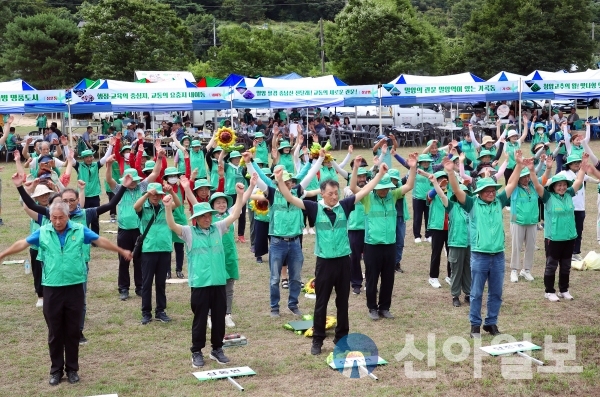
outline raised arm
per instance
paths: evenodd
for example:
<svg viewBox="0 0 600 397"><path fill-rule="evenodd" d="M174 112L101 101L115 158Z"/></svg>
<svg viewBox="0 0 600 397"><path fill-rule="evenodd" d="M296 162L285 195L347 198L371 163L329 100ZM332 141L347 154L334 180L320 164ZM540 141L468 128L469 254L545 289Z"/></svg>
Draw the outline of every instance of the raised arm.
<svg viewBox="0 0 600 397"><path fill-rule="evenodd" d="M244 190L244 186L241 182L236 184L236 190L237 196L235 206L234 204L233 209L227 217L223 220L228 227L234 223L240 216L242 208L246 204L250 197L256 185L258 178L256 173L252 175L250 180L248 189Z"/></svg>
<svg viewBox="0 0 600 397"><path fill-rule="evenodd" d="M359 202L371 192L381 180L383 176L387 173L388 169L388 165L384 163L379 166L379 170L375 177L371 179L371 181L361 189L355 193L355 203Z"/></svg>
<svg viewBox="0 0 600 397"><path fill-rule="evenodd" d="M314 161L307 174L302 179L299 184L301 185L303 189L306 189L310 182L315 176L316 178L317 173L320 169L323 161L325 157L325 151L326 150L322 149L320 151L320 155L318 159Z"/></svg>
<svg viewBox="0 0 600 397"><path fill-rule="evenodd" d="M142 209L145 202L148 198L151 193L156 195L156 191L155 189L151 189L151 190L145 192L134 204L134 209L137 213L141 212Z"/></svg>
<svg viewBox="0 0 600 397"><path fill-rule="evenodd" d="M516 164L513 172L511 176L507 182L506 180L506 185L504 191L509 198L516 187L517 187L521 172L523 168L523 163L522 152L520 149L515 151L515 156Z"/></svg>
<svg viewBox="0 0 600 397"><path fill-rule="evenodd" d="M349 161L351 156L353 153L353 145L349 145L348 147L348 151L344 159L339 165L340 168L344 168Z"/></svg>
<svg viewBox="0 0 600 397"><path fill-rule="evenodd" d="M275 187L275 185L262 171L259 167L255 167L252 161L252 155L248 152L243 152L242 156L245 162L247 168L247 172L251 175L255 173L258 175L259 179L257 182L257 187L262 191L266 191L268 186Z"/></svg>
<svg viewBox="0 0 600 397"><path fill-rule="evenodd" d="M121 187L109 202L100 206L96 207L96 211L98 216L115 208L123 196L125 192L131 185L133 181L131 175L125 175Z"/></svg>
<svg viewBox="0 0 600 397"><path fill-rule="evenodd" d="M275 178L277 182L278 188L280 192L289 203L303 210L305 209L303 201L299 198L293 196L283 180L283 168L279 168L274 171Z"/></svg>
<svg viewBox="0 0 600 397"><path fill-rule="evenodd" d="M345 179L349 178L348 177L348 172L346 171L339 165L334 161L332 159L331 163L333 167L336 171L339 174Z"/></svg>
<svg viewBox="0 0 600 397"><path fill-rule="evenodd" d="M572 145L571 147L571 136L567 128L567 122L563 122L561 125L561 130L562 128L564 138L564 142L568 156L569 155L571 154Z"/></svg>
<svg viewBox="0 0 600 397"><path fill-rule="evenodd" d="M196 204L198 203L196 198L191 188L191 185L192 181L191 181L186 177L181 175L180 180L180 187L184 189L185 195L186 198L188 202L192 207Z"/></svg>
<svg viewBox="0 0 600 397"><path fill-rule="evenodd" d="M10 131L10 129L11 125L14 120L14 116L10 115L4 127L4 129L5 133L0 138L0 148L1 148L5 145L8 135L8 131ZM24 153L24 156L27 160L29 157L29 155ZM27 143L27 148L28 150L28 145L31 142Z"/></svg>
<svg viewBox="0 0 600 397"><path fill-rule="evenodd" d="M165 150L161 149L157 151L157 159L154 166L152 171L145 180L149 183L152 183L156 181L159 176L161 171L161 167L163 159L166 157Z"/></svg>
<svg viewBox="0 0 600 397"><path fill-rule="evenodd" d="M102 166L105 164L107 159L111 156L113 149L113 147L116 141L116 140L114 137L110 139L108 147L105 154L104 155L99 161L99 165Z"/></svg>
<svg viewBox="0 0 600 397"><path fill-rule="evenodd" d="M115 160L114 156L110 156L107 160L106 165L105 179L111 190L111 191L115 189L117 184L117 182L113 179L112 174L112 165Z"/></svg>
<svg viewBox="0 0 600 397"><path fill-rule="evenodd" d="M464 167L464 163L465 155L466 154L462 153L459 156L459 173L460 177L467 181L472 182L472 177L466 174Z"/></svg>
<svg viewBox="0 0 600 397"><path fill-rule="evenodd" d="M29 247L31 245L24 239L20 240L18 240L5 250L1 252L0 253L0 263L2 263L4 259L10 255L22 252L23 251Z"/></svg>
<svg viewBox="0 0 600 397"><path fill-rule="evenodd" d="M408 164L410 165L410 169L407 181L401 188L402 190L402 194L405 195L414 188L415 181L416 177L417 163L418 157L417 153L412 153L414 154L409 155Z"/></svg>
<svg viewBox="0 0 600 397"><path fill-rule="evenodd" d="M170 230L179 236L182 234L182 225L177 224L174 219L173 212L173 208L177 207L174 202L172 195L165 195L162 200L164 205L165 211L165 216L167 224Z"/></svg>
<svg viewBox="0 0 600 397"><path fill-rule="evenodd" d="M460 189L459 182L454 172L454 166L453 162L446 158L445 157L442 161L445 170L448 176L449 183L451 187L453 193L457 199L459 203L464 204L466 200L466 193Z"/></svg>
<svg viewBox="0 0 600 397"><path fill-rule="evenodd" d="M590 165L588 161L590 156L586 154L588 153L584 153L582 159L581 167L578 173L577 172L577 177L572 186L575 192L577 192L583 185L584 179L586 175L586 171L587 172L591 169Z"/></svg>
<svg viewBox="0 0 600 397"><path fill-rule="evenodd" d="M448 198L441 188L437 180L434 175L431 175L429 179L432 184L434 188L435 192L440 199L444 207L448 207Z"/></svg>
<svg viewBox="0 0 600 397"><path fill-rule="evenodd" d="M523 144L527 136L528 128L528 119L526 115L523 115L522 119L523 123L522 133L519 139L520 144Z"/></svg>
<svg viewBox="0 0 600 397"><path fill-rule="evenodd" d="M539 197L543 197L544 193L544 188L540 183L534 169L534 163L533 159L524 159L523 164L529 169L530 177L530 178Z"/></svg>
<svg viewBox="0 0 600 397"><path fill-rule="evenodd" d="M469 133L471 140L473 143L475 147L475 149L477 149L482 146L481 145L477 140L476 138L471 124L469 124L468 129L469 129Z"/></svg>

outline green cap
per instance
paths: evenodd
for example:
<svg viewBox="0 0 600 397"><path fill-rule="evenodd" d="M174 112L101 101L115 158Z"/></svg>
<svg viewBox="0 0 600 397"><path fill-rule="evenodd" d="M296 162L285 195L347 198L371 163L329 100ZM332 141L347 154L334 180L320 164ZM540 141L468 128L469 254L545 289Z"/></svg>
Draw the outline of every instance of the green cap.
<svg viewBox="0 0 600 397"><path fill-rule="evenodd" d="M431 145L434 141L435 140L429 140L426 145L427 147Z"/></svg>
<svg viewBox="0 0 600 397"><path fill-rule="evenodd" d="M126 145L124 146L120 149L120 153L121 153L125 150L130 150L132 149L130 145Z"/></svg>
<svg viewBox="0 0 600 397"><path fill-rule="evenodd" d="M558 182L564 181L566 182L568 187L572 187L573 181L567 179L567 177L563 174L558 174L553 176L547 184L546 188L550 191L552 191L552 185Z"/></svg>
<svg viewBox="0 0 600 397"><path fill-rule="evenodd" d="M374 190L389 189L395 189L396 187L391 181L390 176L386 174L381 179L379 183L375 186Z"/></svg>
<svg viewBox="0 0 600 397"><path fill-rule="evenodd" d="M455 155L454 154L450 160L453 162L457 160L459 160L459 156Z"/></svg>
<svg viewBox="0 0 600 397"><path fill-rule="evenodd" d="M523 168L520 173L520 179L521 177L530 176L530 172L528 168Z"/></svg>
<svg viewBox="0 0 600 397"><path fill-rule="evenodd" d="M281 142L278 150L281 150L285 148L291 148L291 146L289 142L285 140Z"/></svg>
<svg viewBox="0 0 600 397"><path fill-rule="evenodd" d="M487 150L483 149L485 150L481 150L480 154L478 155L477 159L481 159L482 157L487 156L493 157L494 156L491 151Z"/></svg>
<svg viewBox="0 0 600 397"><path fill-rule="evenodd" d="M284 171L282 176L282 180L285 182L292 179L296 179L295 178L291 173Z"/></svg>
<svg viewBox="0 0 600 397"><path fill-rule="evenodd" d="M172 176L179 176L180 174L179 170L175 167L167 167L165 170L163 178L165 177Z"/></svg>
<svg viewBox="0 0 600 397"><path fill-rule="evenodd" d="M210 206L212 207L214 201L219 198L225 198L227 201L227 208L229 208L233 205L232 200L232 198L228 195L225 194L221 192L215 192L217 193L213 193L210 198L209 201Z"/></svg>
<svg viewBox="0 0 600 397"><path fill-rule="evenodd" d="M197 147L201 147L201 142L198 140L192 140L191 145L192 148Z"/></svg>
<svg viewBox="0 0 600 397"><path fill-rule="evenodd" d="M239 151L231 151L229 157L230 159L235 158L241 157L241 155Z"/></svg>
<svg viewBox="0 0 600 397"><path fill-rule="evenodd" d="M213 150L213 153L220 152L224 150L220 147L220 146L216 146Z"/></svg>
<svg viewBox="0 0 600 397"><path fill-rule="evenodd" d="M147 187L147 191L149 191L153 189L157 191L155 192L158 194L165 194L163 190L162 189L162 184L158 183L149 183Z"/></svg>
<svg viewBox="0 0 600 397"><path fill-rule="evenodd" d="M420 154L418 157L418 162L433 162L433 158L428 154Z"/></svg>
<svg viewBox="0 0 600 397"><path fill-rule="evenodd" d="M439 171L434 173L434 177L437 179L444 177L444 178L448 178L448 174L444 171Z"/></svg>
<svg viewBox="0 0 600 397"><path fill-rule="evenodd" d="M261 170L265 176L271 177L273 174L270 168L261 168Z"/></svg>
<svg viewBox="0 0 600 397"><path fill-rule="evenodd" d="M80 158L84 158L89 156L93 156L95 152L94 151L87 149L89 150L85 150L80 154Z"/></svg>
<svg viewBox="0 0 600 397"><path fill-rule="evenodd" d="M545 124L541 123L542 122L538 122L534 124L534 130L537 130L539 128L543 129L545 132L546 128Z"/></svg>
<svg viewBox="0 0 600 397"><path fill-rule="evenodd" d="M198 203L193 206L193 213L189 219L189 220L207 213L213 214L217 213L217 211L213 210L210 205L210 204L206 202L201 202L203 203Z"/></svg>
<svg viewBox="0 0 600 397"><path fill-rule="evenodd" d="M574 162L581 162L582 160L581 156L577 154L573 153L575 154L572 154L567 157L567 161L563 164L566 165L567 165Z"/></svg>
<svg viewBox="0 0 600 397"><path fill-rule="evenodd" d="M263 165L267 163L263 162L260 158L254 158L253 160L256 164L260 164Z"/></svg>
<svg viewBox="0 0 600 397"><path fill-rule="evenodd" d="M471 193L469 189L466 185L462 184L459 184L459 187L461 191L464 191L468 194L466 195L471 195ZM456 202L457 200L456 195L452 194L450 194L449 200L455 201Z"/></svg>
<svg viewBox="0 0 600 397"><path fill-rule="evenodd" d="M254 136L255 140L257 138L263 138L266 136L261 132L257 132Z"/></svg>
<svg viewBox="0 0 600 397"><path fill-rule="evenodd" d="M199 179L195 181L194 187L193 189L194 191L202 187L208 187L209 189L211 188L211 184L209 183L207 179Z"/></svg>
<svg viewBox="0 0 600 397"><path fill-rule="evenodd" d="M143 179L139 177L139 176L136 169L132 168L128 168L130 169L125 170L121 179L120 177L120 183L123 183L124 179L124 178L126 175L130 175L132 178L132 180L137 182Z"/></svg>
<svg viewBox="0 0 600 397"><path fill-rule="evenodd" d="M497 190L499 190L501 186L501 185L497 183L491 178L482 178L477 181L477 189L475 189L473 193L477 193L488 187L493 187Z"/></svg>
<svg viewBox="0 0 600 397"><path fill-rule="evenodd" d="M387 171L387 175L392 179L400 180L401 178L401 176L399 170L392 168ZM365 171L365 175L369 171L365 168L367 167L363 167ZM360 173L360 168L359 171Z"/></svg>
<svg viewBox="0 0 600 397"><path fill-rule="evenodd" d="M180 141L182 144L183 142L183 141L187 139L188 140L191 142L192 141L191 137L186 135L185 137L184 135Z"/></svg>
<svg viewBox="0 0 600 397"><path fill-rule="evenodd" d="M152 171L155 165L155 161L147 161L145 164L144 168L143 168L142 172Z"/></svg>

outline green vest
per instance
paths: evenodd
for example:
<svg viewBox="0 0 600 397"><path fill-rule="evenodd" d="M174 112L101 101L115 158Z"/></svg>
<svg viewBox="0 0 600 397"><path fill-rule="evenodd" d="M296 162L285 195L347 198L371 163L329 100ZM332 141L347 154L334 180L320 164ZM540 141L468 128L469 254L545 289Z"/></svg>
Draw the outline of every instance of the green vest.
<svg viewBox="0 0 600 397"><path fill-rule="evenodd" d="M565 241L577 238L577 232L575 227L574 206L571 194L574 194L574 190L570 187L562 197L557 193L546 192L549 196L544 206L544 238L554 241Z"/></svg>
<svg viewBox="0 0 600 397"><path fill-rule="evenodd" d="M82 162L79 162L78 171L78 175L79 179L86 182L85 191L85 197L90 197L99 196L101 192L99 174L99 170L98 163L99 162L95 161L89 166Z"/></svg>
<svg viewBox="0 0 600 397"><path fill-rule="evenodd" d="M534 147L539 143L545 143L543 144L549 143L549 139L547 135L545 134L541 134L535 133L532 138L531 143L531 149L533 150ZM546 150L546 154L551 154L551 153L550 149Z"/></svg>
<svg viewBox="0 0 600 397"><path fill-rule="evenodd" d="M387 168L392 168L391 151L391 146L388 150L384 155L381 161L387 165L389 167ZM378 149L376 153L376 155L377 157L381 156L381 149Z"/></svg>
<svg viewBox="0 0 600 397"><path fill-rule="evenodd" d="M291 154L288 154L280 153L278 165L280 165L284 166L285 170L291 174L295 174L295 168L293 163L293 159Z"/></svg>
<svg viewBox="0 0 600 397"><path fill-rule="evenodd" d="M473 200L473 204L469 214L469 229L470 243L472 252L476 252L488 254L494 254L505 251L505 236L503 224L503 215L502 211L505 204L509 201L507 200L503 203L497 196L495 200L489 204L486 203L478 197L468 198Z"/></svg>
<svg viewBox="0 0 600 397"><path fill-rule="evenodd" d="M175 222L180 225L188 225L188 220L185 213L184 203L182 193L182 188L179 186L174 186L174 189L177 188L177 195L181 204L181 205L173 209L173 214ZM183 243L184 241L177 236L176 232L172 232L172 241L175 243ZM150 231L154 233L154 230Z"/></svg>
<svg viewBox="0 0 600 397"><path fill-rule="evenodd" d="M218 167L218 161L215 159L211 159L212 163L212 166L210 174L210 179L211 191L216 191L218 187L219 182Z"/></svg>
<svg viewBox="0 0 600 397"><path fill-rule="evenodd" d="M225 167L225 184L224 193L230 195L236 195L236 187L235 187L237 183L241 183L245 186L247 186L247 181L242 173L243 167L237 167L231 164L227 164Z"/></svg>
<svg viewBox="0 0 600 397"><path fill-rule="evenodd" d="M348 230L365 230L365 216L364 205L360 201L355 204L355 209L350 214L348 220Z"/></svg>
<svg viewBox="0 0 600 397"><path fill-rule="evenodd" d="M528 225L536 225L539 219L538 195L532 182L529 182L529 192L524 188L518 184L511 195L511 215L510 222L515 224L527 226Z"/></svg>
<svg viewBox="0 0 600 397"><path fill-rule="evenodd" d="M87 281L87 269L83 248L88 244L84 244L84 226L70 222L70 228L66 232L65 245L61 248L59 236L51 223L40 227L38 260L43 262L42 271L42 278L41 285L51 287L59 287L80 284Z"/></svg>
<svg viewBox="0 0 600 397"><path fill-rule="evenodd" d="M188 283L190 287L196 288L226 285L227 275L225 268L225 259L224 246L221 235L215 226L211 224L208 234L197 227L191 227L192 235L192 245L187 247L186 253L188 264Z"/></svg>
<svg viewBox="0 0 600 397"><path fill-rule="evenodd" d="M139 217L134 208L135 203L143 194L138 185L135 189L127 189L118 204L118 228L125 230L133 230L139 228Z"/></svg>
<svg viewBox="0 0 600 397"><path fill-rule="evenodd" d="M277 190L276 190L273 204L270 209L269 214L269 236L282 237L295 237L302 234L303 220L302 210L286 201L283 195ZM298 197L295 188L291 192L294 197Z"/></svg>
<svg viewBox="0 0 600 397"><path fill-rule="evenodd" d="M6 142L6 146L8 151L13 151L16 149L16 145L12 142L12 137L13 139L14 135L13 133L9 133Z"/></svg>
<svg viewBox="0 0 600 397"><path fill-rule="evenodd" d="M115 161L112 163L111 170L111 175L114 181L118 182L119 183L121 176L119 164ZM108 183L105 180L104 184L105 188L105 192L112 192ZM86 191L87 189L87 184L86 186Z"/></svg>
<svg viewBox="0 0 600 397"><path fill-rule="evenodd" d="M347 230L347 226L348 221L344 211L340 204L331 210L336 214L336 222L332 225L330 219L325 213L324 205L318 203L315 225L316 231L316 241L314 253L317 257L324 258L337 258L350 255L351 251Z"/></svg>
<svg viewBox="0 0 600 397"><path fill-rule="evenodd" d="M47 126L47 118L44 114L36 119L36 127L39 128L46 128Z"/></svg>
<svg viewBox="0 0 600 397"><path fill-rule="evenodd" d="M206 179L206 165L204 153L201 149L196 153L192 148L189 153L190 159L190 166L192 171L196 169L198 170L197 177L199 179Z"/></svg>
<svg viewBox="0 0 600 397"><path fill-rule="evenodd" d="M319 182L323 182L328 180L332 180L337 181L338 179L336 170L332 167L330 167L322 166L320 170L320 175Z"/></svg>
<svg viewBox="0 0 600 397"><path fill-rule="evenodd" d="M32 219L30 219L30 234L32 234L36 231L40 229L40 225L35 221ZM45 216L43 216L42 219L42 226L46 225L50 223L49 219ZM38 246L32 245L29 248L37 251L38 250Z"/></svg>
<svg viewBox="0 0 600 397"><path fill-rule="evenodd" d="M584 150L583 146L578 146L572 145L571 148L571 155L577 155L581 158L584 152Z"/></svg>
<svg viewBox="0 0 600 397"><path fill-rule="evenodd" d="M415 187L413 191L413 198L422 200L426 200L427 193L431 188L431 184L428 178L417 173L416 176ZM427 169L421 169L429 173L433 173L431 166Z"/></svg>
<svg viewBox="0 0 600 397"><path fill-rule="evenodd" d="M234 232L234 225L232 224L229 229L227 233L222 235L222 245L224 250L225 260L225 267L228 280L229 279L239 279L238 254L235 241ZM226 213L213 215L213 224L226 218L230 214Z"/></svg>
<svg viewBox="0 0 600 397"><path fill-rule="evenodd" d="M477 153L476 148L473 142L467 142L466 140L462 140L464 141L461 141L461 150L464 154L465 152L465 157L472 161L478 160L477 159Z"/></svg>
<svg viewBox="0 0 600 397"><path fill-rule="evenodd" d="M461 206L449 200L448 206L446 210L449 214L448 248L449 247L465 248L469 246L468 214Z"/></svg>
<svg viewBox="0 0 600 397"><path fill-rule="evenodd" d="M186 171L185 160L185 156L183 152L179 148L177 152L178 158L178 162L177 164L178 172L185 175ZM195 168L191 167L192 170ZM191 166L191 161L190 164Z"/></svg>
<svg viewBox="0 0 600 397"><path fill-rule="evenodd" d="M87 218L85 209L81 209L78 213L72 214L71 213L70 218L71 222L76 223L82 226L87 227ZM91 255L91 248L89 244L83 246L84 261L87 263L90 261Z"/></svg>
<svg viewBox="0 0 600 397"><path fill-rule="evenodd" d="M512 169L516 166L515 151L519 149L520 149L520 144L518 140L515 144L512 143L507 141L505 145L504 150L509 154L509 158L507 167L508 169Z"/></svg>
<svg viewBox="0 0 600 397"><path fill-rule="evenodd" d="M142 250L143 253L152 252L172 252L173 249L172 242L173 244L172 233L166 222L165 211L161 201L159 211L153 224L143 243ZM142 208L142 213L140 225L140 232L142 234L155 213L154 208L147 199Z"/></svg>
<svg viewBox="0 0 600 397"><path fill-rule="evenodd" d="M263 142L262 142L256 146L255 158L258 159L262 160L264 165L267 166L268 164L268 148L266 143L263 139Z"/></svg>
<svg viewBox="0 0 600 397"><path fill-rule="evenodd" d="M429 210L428 229L439 230L444 230L444 226L446 213L445 208L440 198L437 194L432 201L428 202Z"/></svg>
<svg viewBox="0 0 600 397"><path fill-rule="evenodd" d="M373 245L380 244L395 244L396 240L396 233L397 213L391 192L383 199L376 195L375 192L370 192L370 205L369 212L365 214L366 219L365 226L365 243Z"/></svg>

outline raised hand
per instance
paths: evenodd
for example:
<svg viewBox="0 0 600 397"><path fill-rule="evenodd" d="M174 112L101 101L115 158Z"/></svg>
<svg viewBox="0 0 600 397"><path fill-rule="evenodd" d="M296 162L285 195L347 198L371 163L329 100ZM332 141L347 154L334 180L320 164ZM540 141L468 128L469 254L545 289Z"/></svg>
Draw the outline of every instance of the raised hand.
<svg viewBox="0 0 600 397"><path fill-rule="evenodd" d="M517 163L523 165L523 162L522 151L519 149L515 151L515 159Z"/></svg>
<svg viewBox="0 0 600 397"><path fill-rule="evenodd" d="M82 191L85 190L86 184L86 182L82 180L78 180L77 183L78 189Z"/></svg>
<svg viewBox="0 0 600 397"><path fill-rule="evenodd" d="M533 159L529 158L531 159L523 159L523 163L524 167L525 167L530 170L534 170L534 163Z"/></svg>
<svg viewBox="0 0 600 397"><path fill-rule="evenodd" d="M165 157L166 153L164 149L160 148L162 149L157 149L157 159L160 160Z"/></svg>
<svg viewBox="0 0 600 397"><path fill-rule="evenodd" d="M363 159L359 154L358 156L356 156L354 160L353 167L354 168L358 169L361 166Z"/></svg>
<svg viewBox="0 0 600 397"><path fill-rule="evenodd" d="M109 145L114 146L116 143L116 139L115 137L111 137L109 140Z"/></svg>
<svg viewBox="0 0 600 397"><path fill-rule="evenodd" d="M388 169L388 165L386 163L382 163L379 167L379 173L383 174L387 173Z"/></svg>
<svg viewBox="0 0 600 397"><path fill-rule="evenodd" d="M190 177L189 180L192 181L197 179L197 175L199 171L198 172L198 168L194 168L194 170L190 173ZM180 177L180 186L181 184L181 178L182 178L186 176L181 176L183 177Z"/></svg>
<svg viewBox="0 0 600 397"><path fill-rule="evenodd" d="M133 183L133 179L131 175L130 174L126 174L123 178L122 186L129 188L131 187Z"/></svg>
<svg viewBox="0 0 600 397"><path fill-rule="evenodd" d="M326 153L325 149L321 148L319 152L319 157L324 158L325 158L326 154Z"/></svg>
<svg viewBox="0 0 600 397"><path fill-rule="evenodd" d="M68 138L64 135L63 134L60 138L61 145L66 146L68 145ZM27 140L29 141L29 139ZM29 142L27 143L29 144Z"/></svg>
<svg viewBox="0 0 600 397"><path fill-rule="evenodd" d="M418 153L410 153L408 157L407 163L411 168L417 166L418 157Z"/></svg>
<svg viewBox="0 0 600 397"><path fill-rule="evenodd" d="M156 195L157 193L156 189L152 188L152 189L147 190L147 193L152 195Z"/></svg>
<svg viewBox="0 0 600 397"><path fill-rule="evenodd" d="M379 156L375 156L373 159L373 163L375 166L379 166L381 162L379 158Z"/></svg>
<svg viewBox="0 0 600 397"><path fill-rule="evenodd" d="M26 147L28 148L31 143L32 141L33 143L33 139L32 137L28 137L26 141Z"/></svg>
<svg viewBox="0 0 600 397"><path fill-rule="evenodd" d="M454 165L452 161L446 157L444 157L443 161L442 159L442 164L444 168L444 169L447 173L454 172Z"/></svg>
<svg viewBox="0 0 600 397"><path fill-rule="evenodd" d="M465 163L464 162L466 158L466 156L464 152L461 152L459 155L459 160L461 163Z"/></svg>
<svg viewBox="0 0 600 397"><path fill-rule="evenodd" d="M274 170L274 174L275 178L278 182L282 182L283 172L283 167L279 167Z"/></svg>
<svg viewBox="0 0 600 397"><path fill-rule="evenodd" d="M242 153L242 157L245 163L248 164L251 162L252 158L252 153L246 151Z"/></svg>
<svg viewBox="0 0 600 397"><path fill-rule="evenodd" d="M250 183L249 181L250 187L254 188L256 185L258 181L258 175L255 171L255 173L253 173L250 179Z"/></svg>
<svg viewBox="0 0 600 397"><path fill-rule="evenodd" d="M298 135L297 142L301 147L304 141L304 136L302 135L300 126L298 126Z"/></svg>
<svg viewBox="0 0 600 397"><path fill-rule="evenodd" d="M386 143L384 143L381 147L381 152L384 154L386 154L388 149L388 147Z"/></svg>
<svg viewBox="0 0 600 397"><path fill-rule="evenodd" d="M585 123L586 127L589 127L590 125L590 123L588 119Z"/></svg>
<svg viewBox="0 0 600 397"><path fill-rule="evenodd" d="M54 138L51 143L52 145L56 145L60 143L59 142L58 139Z"/></svg>
<svg viewBox="0 0 600 397"><path fill-rule="evenodd" d="M113 155L109 156L106 160L106 164L107 164L109 168L115 160L115 155Z"/></svg>
<svg viewBox="0 0 600 397"><path fill-rule="evenodd" d="M431 183L435 185L436 183L437 185L437 180L433 174L429 174L428 178Z"/></svg>
<svg viewBox="0 0 600 397"><path fill-rule="evenodd" d="M501 120L499 119L497 119L495 125L496 123L496 125L498 128L501 124Z"/></svg>
<svg viewBox="0 0 600 397"><path fill-rule="evenodd" d="M16 149L13 153L14 159L15 162L19 162L21 158L20 152L17 150ZM25 149L28 150L28 148Z"/></svg>
<svg viewBox="0 0 600 397"><path fill-rule="evenodd" d="M547 156L546 161L545 159L546 168L551 168L554 161L554 160L553 156Z"/></svg>
<svg viewBox="0 0 600 397"><path fill-rule="evenodd" d="M10 115L7 121L8 124L9 122L11 125L14 121L14 116L12 115Z"/></svg>
<svg viewBox="0 0 600 397"><path fill-rule="evenodd" d="M183 175L179 178L180 184L180 185L183 189L187 189L190 188L190 180L184 175Z"/></svg>
<svg viewBox="0 0 600 397"><path fill-rule="evenodd" d="M165 181L163 184L163 191L166 193L164 194L169 194L173 191L173 187Z"/></svg>
<svg viewBox="0 0 600 397"><path fill-rule="evenodd" d="M235 189L236 187L236 193L239 194L244 194L245 190L245 187L243 183L236 183Z"/></svg>
<svg viewBox="0 0 600 397"><path fill-rule="evenodd" d="M353 154L353 145L349 145L348 148L348 152L349 154Z"/></svg>
<svg viewBox="0 0 600 397"><path fill-rule="evenodd" d="M164 206L168 208L170 208L174 207L174 203L175 205L173 198L170 194L167 194L163 196L162 201Z"/></svg>
<svg viewBox="0 0 600 397"><path fill-rule="evenodd" d="M22 186L25 180L25 176L21 174L17 173L15 173L11 178L16 188Z"/></svg>

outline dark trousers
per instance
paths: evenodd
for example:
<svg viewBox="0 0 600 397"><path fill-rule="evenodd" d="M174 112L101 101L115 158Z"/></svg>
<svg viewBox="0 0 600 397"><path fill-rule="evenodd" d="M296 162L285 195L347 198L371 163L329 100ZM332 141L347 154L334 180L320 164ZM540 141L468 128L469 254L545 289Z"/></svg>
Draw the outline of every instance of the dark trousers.
<svg viewBox="0 0 600 397"><path fill-rule="evenodd" d="M561 154L557 154L556 159L556 174L557 174L562 171L565 158L565 155Z"/></svg>
<svg viewBox="0 0 600 397"><path fill-rule="evenodd" d="M42 273L42 263L36 259L38 254L38 250L30 249L31 264L31 268L34 280L34 288L38 298L43 298L43 289L41 285Z"/></svg>
<svg viewBox="0 0 600 397"><path fill-rule="evenodd" d="M504 172L505 184L507 184L510 178L511 177L514 170L515 169L512 169L506 168Z"/></svg>
<svg viewBox="0 0 600 397"><path fill-rule="evenodd" d="M561 241L552 241L545 238L546 264L544 275L544 284L546 293L556 293L554 286L556 270L559 268L559 281L558 279L559 292L567 292L569 288L569 280L571 265L571 257L575 240Z"/></svg>
<svg viewBox="0 0 600 397"><path fill-rule="evenodd" d="M539 222L543 222L544 220L544 204L541 198L538 198L538 202L539 218Z"/></svg>
<svg viewBox="0 0 600 397"><path fill-rule="evenodd" d="M220 349L223 345L223 340L225 333L226 297L226 285L195 288L191 288L191 309L194 315L192 326L192 345L190 349L192 353L199 352L205 347L206 339L207 318L210 309L212 326L211 333L211 344L213 349Z"/></svg>
<svg viewBox="0 0 600 397"><path fill-rule="evenodd" d="M350 260L350 281L352 288L362 288L363 276L361 265L361 260L364 249L364 242L365 230L349 230L348 233L351 251Z"/></svg>
<svg viewBox="0 0 600 397"><path fill-rule="evenodd" d="M430 231L432 239L430 266L429 278L439 278L441 257L441 253L445 245L446 250L448 254L448 230L436 230L432 229ZM447 268L448 276L450 276L451 271L449 262L447 262Z"/></svg>
<svg viewBox="0 0 600 397"><path fill-rule="evenodd" d="M117 245L122 248L131 251L133 251L137 238L141 235L139 229L134 229L128 230L119 228L117 236ZM118 286L119 291L128 291L130 287L130 277L129 268L130 262L119 255ZM141 258L133 258L133 266L135 290L137 292L142 290L142 279Z"/></svg>
<svg viewBox="0 0 600 397"><path fill-rule="evenodd" d="M326 259L318 257L316 258L315 281L315 287L316 299L314 313L313 343L321 344L325 336L325 330L327 307L332 291L335 287L336 296L335 301L337 312L337 324L335 330L335 342L349 334L348 306L348 302L350 290L350 256L343 257Z"/></svg>
<svg viewBox="0 0 600 397"><path fill-rule="evenodd" d="M155 313L163 312L166 308L167 303L166 296L166 274L170 267L171 259L171 252L152 252L141 254L142 282L142 314L150 314L152 310L152 285L154 280L156 293L156 304Z"/></svg>
<svg viewBox="0 0 600 397"><path fill-rule="evenodd" d="M421 229L423 218L424 216L426 230L425 231L425 238L430 237L430 232L427 228L428 221L429 215L429 208L426 203L426 200L417 199L413 198L413 227L413 233L415 238L421 238Z"/></svg>
<svg viewBox="0 0 600 397"><path fill-rule="evenodd" d="M575 223L577 234L576 240L575 238L572 253L575 254L581 254L581 248L582 234L584 226L584 222L586 214L585 211L574 211L575 219Z"/></svg>
<svg viewBox="0 0 600 397"><path fill-rule="evenodd" d="M238 220L238 226L237 235L240 236L244 236L245 232L246 222L246 205L242 205L242 210L240 216ZM237 195L229 195L232 199L232 203L234 204L236 203Z"/></svg>
<svg viewBox="0 0 600 397"><path fill-rule="evenodd" d="M93 208L100 206L100 197L98 196L93 196L91 197L87 197L85 198L85 202L84 209ZM97 216L94 221L90 223L90 229L96 233L98 234L99 232L99 222Z"/></svg>
<svg viewBox="0 0 600 397"><path fill-rule="evenodd" d="M112 208L109 212L111 216L116 216L117 212L116 211L116 206ZM110 202L114 196L114 193L112 192L106 192L107 196Z"/></svg>
<svg viewBox="0 0 600 397"><path fill-rule="evenodd" d="M303 215L304 219L303 224L306 228L307 223L310 228L315 227L315 223L314 220L308 218L307 214L305 210L303 210ZM317 202L317 198L316 196L314 197L307 197L303 199L306 200Z"/></svg>
<svg viewBox="0 0 600 397"><path fill-rule="evenodd" d="M51 364L50 373L62 372L64 368L67 371L79 371L78 358L78 354L80 334L79 325L84 302L84 290L82 284L76 284L74 285L59 287L43 287L44 302L43 311L44 317L48 327L48 341Z"/></svg>
<svg viewBox="0 0 600 397"><path fill-rule="evenodd" d="M383 244L373 245L365 243L364 248L365 275L366 279L366 290L367 306L369 310L389 310L391 305L391 300L395 276L395 244ZM379 292L379 302L377 305L377 285L381 277L381 282Z"/></svg>
<svg viewBox="0 0 600 397"><path fill-rule="evenodd" d="M175 253L176 258L176 272L181 272L183 267L184 257L184 243L182 243L174 242L173 245ZM169 273L171 268L170 263L169 265Z"/></svg>

